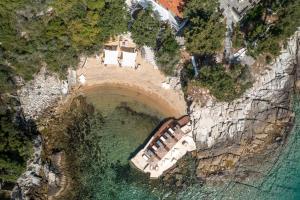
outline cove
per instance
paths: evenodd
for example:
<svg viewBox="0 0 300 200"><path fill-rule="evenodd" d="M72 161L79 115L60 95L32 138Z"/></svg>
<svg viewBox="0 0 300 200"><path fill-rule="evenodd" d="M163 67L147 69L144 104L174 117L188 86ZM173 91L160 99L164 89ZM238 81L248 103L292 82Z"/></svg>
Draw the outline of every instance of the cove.
<svg viewBox="0 0 300 200"><path fill-rule="evenodd" d="M91 125L89 136L90 140L89 144L89 150L85 152L81 152L81 158L85 164L84 169L79 175L81 178L79 199L95 199L99 200L120 199L159 199L165 193L153 185L151 187L148 176L132 168L129 164L129 160L137 148L142 145L153 130L166 117L167 110L158 110L156 102L149 102L149 98L140 92L113 85L106 85L104 86L99 86L83 90L83 95L85 96L88 103L93 105L96 111L101 114L102 125ZM93 115L95 119L99 115Z"/></svg>
<svg viewBox="0 0 300 200"><path fill-rule="evenodd" d="M131 155L145 140L162 119L166 117L161 110L156 110L154 106L145 103L142 99L147 97L136 91L127 91L123 88L118 86L102 86L88 89L83 93L86 97L88 102L92 104L101 115L102 122L99 126L95 125L90 127L90 134L88 137L88 151L82 151L78 159L82 159L85 164L84 168L80 172L80 187L78 199L112 200L133 200L180 199L184 200L213 199L288 199L299 199L299 141L299 126L300 112L299 99L295 104L294 110L296 114L295 126L289 137L288 143L280 153L279 159L275 162L268 161L257 167L265 176L259 179L249 181L247 185L229 182L219 185L206 185L202 186L195 184L181 191L167 191L163 186L149 180L148 175L142 173L130 167L128 161ZM98 115L93 115L93 118L98 118Z"/></svg>
<svg viewBox="0 0 300 200"><path fill-rule="evenodd" d="M161 111L155 109L154 105L144 103L145 98L141 93L118 86L109 85L95 87L84 91L84 93L87 98L87 102L93 105L97 111L101 113L104 119L104 124L100 131L103 136L114 136L114 142L117 142L117 147L111 154L113 160L121 161L122 164L127 163L129 158L130 154L134 152L136 148L143 144L145 140L156 126L166 117Z"/></svg>

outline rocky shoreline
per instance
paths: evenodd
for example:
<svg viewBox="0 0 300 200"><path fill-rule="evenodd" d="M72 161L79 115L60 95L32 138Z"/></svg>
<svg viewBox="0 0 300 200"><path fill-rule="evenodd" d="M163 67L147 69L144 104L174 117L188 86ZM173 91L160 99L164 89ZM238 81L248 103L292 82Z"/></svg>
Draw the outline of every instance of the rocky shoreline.
<svg viewBox="0 0 300 200"><path fill-rule="evenodd" d="M234 171L234 176L245 176L245 171L236 172L236 166L241 165L247 162L247 157L250 158L256 155L274 150L279 146L283 145L284 141L293 125L294 116L292 108L293 99L293 95L298 88L294 87L299 79L299 61L297 61L300 53L299 50L300 32L299 31L288 41L287 48L283 50L280 56L258 76L257 76L252 88L248 89L241 98L237 99L230 103L224 102L216 102L211 98L204 106L194 101L190 107L190 115L193 121L195 142L197 142L198 152L197 158L199 162L197 169L198 176L207 179L220 179Z"/></svg>
<svg viewBox="0 0 300 200"><path fill-rule="evenodd" d="M12 199L20 200L25 199L48 199L52 196L45 195L46 190L54 196L64 190L67 184L63 169L62 169L64 157L61 152L55 153L49 157L49 155L45 157L45 143L47 138L40 134L43 128L39 122L40 119L50 119L61 105L67 104L73 96L67 95L74 85L75 87L74 78L72 74L72 70L69 71L68 80L62 80L55 74L51 73L44 67L42 67L39 73L35 76L33 80L26 84L20 83L21 88L17 92L20 105L26 121L34 121L38 130L38 134L33 141L34 144L33 155L31 159L27 161L27 169L19 178L16 185L11 193Z"/></svg>
<svg viewBox="0 0 300 200"><path fill-rule="evenodd" d="M198 163L196 171L197 176L202 179L221 182L225 179L232 178L232 174L239 179L243 179L250 175L246 170L236 170L238 166L249 164L256 155L265 155L255 160L259 162L270 154L273 150L283 146L286 137L293 123L292 98L298 78L299 64L297 60L300 35L298 31L288 42L287 47L270 67L259 75L250 89L240 98L230 103L217 102L210 97L205 105L195 102L190 105L189 112L193 122L194 136L198 149L194 156ZM52 157L43 158L43 144L47 138L38 137L35 142L35 152L32 160L28 161L27 171L20 177L13 193L13 199L29 199L37 194L38 199L45 199L55 196L64 191L68 184L64 171L62 161L64 156L56 152ZM28 119L38 119L42 117L55 115L55 108L59 102L69 102L65 96L74 84L74 77L71 71L68 81L60 81L58 77L48 73L44 68L36 77L33 82L23 87L19 92L20 101L24 112ZM42 159L50 161L42 163Z"/></svg>

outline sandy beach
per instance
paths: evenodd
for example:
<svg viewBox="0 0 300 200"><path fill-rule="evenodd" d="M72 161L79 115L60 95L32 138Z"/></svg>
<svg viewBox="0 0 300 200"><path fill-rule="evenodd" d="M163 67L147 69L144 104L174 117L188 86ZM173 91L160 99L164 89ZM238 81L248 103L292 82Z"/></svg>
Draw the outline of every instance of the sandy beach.
<svg viewBox="0 0 300 200"><path fill-rule="evenodd" d="M120 92L123 88L127 95L132 95L140 101L160 111L165 115L171 117L179 117L186 114L186 108L187 108L182 91L175 90L171 88L169 89L162 87L162 83L166 81L166 76L153 66L142 59L140 53L138 53L137 62L140 65L138 69L120 67L111 65L105 66L101 63L99 57L88 57L86 60L84 65L77 70L77 77L84 76L85 78L85 84L81 86L80 90L83 92L91 89L95 89L95 87L108 87L112 86L120 88Z"/></svg>

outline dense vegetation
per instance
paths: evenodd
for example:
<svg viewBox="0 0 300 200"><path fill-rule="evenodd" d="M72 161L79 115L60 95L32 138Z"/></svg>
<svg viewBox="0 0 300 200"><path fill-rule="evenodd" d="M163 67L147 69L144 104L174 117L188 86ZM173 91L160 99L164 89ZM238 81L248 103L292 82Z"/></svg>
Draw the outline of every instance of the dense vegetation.
<svg viewBox="0 0 300 200"><path fill-rule="evenodd" d="M187 86L197 86L204 87L210 90L210 93L217 99L221 101L225 101L229 102L237 98L244 93L245 90L251 86L251 80L250 73L247 66L243 66L238 64L237 65L233 65L226 69L220 64L216 64L214 65L206 66L202 66L197 77L193 77L193 70L191 65L186 66L183 72L185 77L184 78L188 80L187 82Z"/></svg>
<svg viewBox="0 0 300 200"><path fill-rule="evenodd" d="M241 29L245 35L245 39L247 43L247 47L251 55L256 56L263 54L268 54L274 56L278 55L285 40L289 37L296 31L300 24L300 1L296 0L262 0L260 4L255 7L248 12L241 22Z"/></svg>
<svg viewBox="0 0 300 200"><path fill-rule="evenodd" d="M221 13L217 11L218 5L218 0L192 0L187 2L187 4L184 10L184 16L190 20L189 26L186 29L184 36L185 36L187 50L193 54L198 54L203 55L214 54L222 49L222 44L224 39L225 33L225 24L220 21L220 17Z"/></svg>
<svg viewBox="0 0 300 200"><path fill-rule="evenodd" d="M86 54L91 53L101 46L110 37L123 32L127 30L127 15L126 8L122 0L107 1L103 0L99 1L89 0L85 1L77 0L34 1L28 0L18 0L14 1L4 0L0 2L0 54L0 59L5 60L13 66L14 72L28 79L43 65L47 65L48 69L63 74L68 66L76 66L80 54Z"/></svg>
<svg viewBox="0 0 300 200"><path fill-rule="evenodd" d="M214 0L213 1L207 0L192 0L187 2L187 6L184 10L184 15L189 18L190 23L185 32L187 50L196 56L197 58L200 70L198 76L195 76L191 64L187 64L182 72L185 83L190 86L198 86L208 88L212 94L219 100L224 101L230 101L240 96L249 85L244 76L247 74L246 67L239 65L230 66L227 70L223 65L215 63L215 54L222 51L224 36L225 38L225 24L220 20L222 19L221 14L218 10L218 1ZM241 40L235 40L234 45L240 45Z"/></svg>
<svg viewBox="0 0 300 200"><path fill-rule="evenodd" d="M148 46L154 48L156 47L156 42L160 28L160 23L156 16L155 17L151 9L144 9L146 10L141 10L137 15L136 19L134 21L130 30L132 34L132 37L135 43L140 46Z"/></svg>
<svg viewBox="0 0 300 200"><path fill-rule="evenodd" d="M0 63L0 96L1 94L2 93L12 91L14 87L14 83L12 78L13 74L12 69L6 65L1 63L1 60Z"/></svg>
<svg viewBox="0 0 300 200"><path fill-rule="evenodd" d="M162 29L161 34L157 41L157 45L155 53L156 59L157 64L160 66L160 70L162 70L165 74L170 75L174 75L174 71L180 59L180 53L179 48L180 48L169 26L162 27Z"/></svg>
<svg viewBox="0 0 300 200"><path fill-rule="evenodd" d="M32 149L31 139L34 133L31 129L27 124L23 122L22 116L18 116L16 112L10 107L18 103L12 98L6 98L0 97L0 153L0 182L14 182L20 175L26 167L26 162L31 155ZM16 119L19 122L15 122Z"/></svg>
<svg viewBox="0 0 300 200"><path fill-rule="evenodd" d="M33 74L38 71L40 67L46 65L48 69L58 73L64 75L66 68L76 65L81 54L87 54L92 53L101 47L106 40L111 37L127 30L127 25L128 17L125 5L123 0L115 0L111 1L101 0L97 1L93 0L56 0L52 1L48 0L1 0L0 3L0 139L0 182L7 181L15 181L25 168L27 160L32 152L32 130L28 127L29 122L23 119L20 112L15 111L13 108L19 104L15 97L11 97L15 91L14 76L19 75L27 80L32 78Z"/></svg>
<svg viewBox="0 0 300 200"><path fill-rule="evenodd" d="M19 103L17 99L12 95L6 95L5 92L13 92L15 88L14 83L12 77L14 75L11 68L4 64L0 64L0 139L0 182L4 183L7 182L14 182L20 175L24 170L26 166L26 162L31 155L32 151L32 146L31 141L34 134L34 129L31 128L31 124L25 122L20 112L14 109Z"/></svg>
<svg viewBox="0 0 300 200"><path fill-rule="evenodd" d="M173 75L175 68L178 63L180 59L179 45L175 39L174 34L168 25L159 21L157 17L154 14L151 9L145 9L147 10L142 10L138 13L137 17L132 26L130 30L132 34L132 37L135 43L141 46L145 45L150 47L155 50L156 61L158 65L163 72L168 75Z"/></svg>

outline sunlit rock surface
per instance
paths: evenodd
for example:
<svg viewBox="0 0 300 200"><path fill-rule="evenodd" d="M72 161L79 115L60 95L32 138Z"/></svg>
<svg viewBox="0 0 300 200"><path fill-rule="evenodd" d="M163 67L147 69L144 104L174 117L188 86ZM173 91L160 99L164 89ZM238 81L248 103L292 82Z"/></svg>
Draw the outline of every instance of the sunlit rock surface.
<svg viewBox="0 0 300 200"><path fill-rule="evenodd" d="M58 76L50 74L46 69L47 68L42 68L32 81L27 84L18 91L18 95L25 115L28 117L35 118L40 115L42 111L43 111L52 104L56 101L62 97L63 83L60 81Z"/></svg>
<svg viewBox="0 0 300 200"><path fill-rule="evenodd" d="M31 118L36 119L48 108L53 105L65 95L69 92L70 87L76 85L76 75L73 70L68 70L68 75L67 80L61 80L58 75L47 71L45 67L43 67L38 74L36 74L33 80L27 83L18 91L18 95L20 100L23 111L27 119Z"/></svg>
<svg viewBox="0 0 300 200"><path fill-rule="evenodd" d="M290 120L290 101L295 81L295 72L297 49L297 41L299 37L299 31L288 41L287 49L283 50L281 54L272 65L259 76L257 76L252 88L246 91L242 97L232 102L215 102L211 100L203 107L195 102L190 106L191 116L194 123L194 131L195 139L198 145L198 149L203 149L211 147L219 143L231 141L241 141L242 138L252 138L257 134L262 132L268 124L276 123L278 121Z"/></svg>

